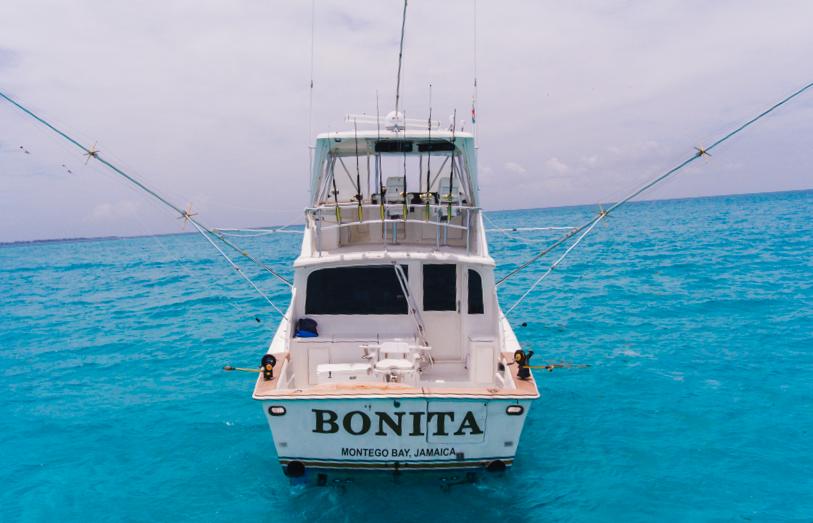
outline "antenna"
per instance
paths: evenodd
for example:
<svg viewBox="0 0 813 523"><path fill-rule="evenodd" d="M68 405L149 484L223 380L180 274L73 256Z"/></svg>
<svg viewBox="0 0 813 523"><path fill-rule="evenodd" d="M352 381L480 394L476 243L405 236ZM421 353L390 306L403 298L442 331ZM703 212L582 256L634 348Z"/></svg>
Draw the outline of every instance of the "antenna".
<svg viewBox="0 0 813 523"><path fill-rule="evenodd" d="M401 77L402 63L405 27L405 23L408 0L404 0L404 6L403 10L400 43L398 60L397 79L396 88L395 115L397 119L400 105L400 89Z"/></svg>
<svg viewBox="0 0 813 523"><path fill-rule="evenodd" d="M312 0L311 11L311 30L310 63L309 101L308 104L308 133L306 146L308 147L308 173L310 173L311 167L313 160L313 151L311 146L311 142L313 135L312 131L313 113L314 70L315 56L315 18L316 0Z"/></svg>
<svg viewBox="0 0 813 523"><path fill-rule="evenodd" d="M476 110L478 90L477 79L477 0L473 0L473 71L474 75L473 82L473 87L471 113L472 129L476 144L477 129L476 120Z"/></svg>

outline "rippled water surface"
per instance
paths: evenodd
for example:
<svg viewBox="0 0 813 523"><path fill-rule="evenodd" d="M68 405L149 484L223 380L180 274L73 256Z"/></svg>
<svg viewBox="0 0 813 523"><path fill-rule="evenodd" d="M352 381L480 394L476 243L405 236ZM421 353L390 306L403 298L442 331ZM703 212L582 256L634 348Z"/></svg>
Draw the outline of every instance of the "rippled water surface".
<svg viewBox="0 0 813 523"><path fill-rule="evenodd" d="M198 237L192 235L0 246L0 375L2 379L0 430L0 513L2 521L241 520L306 521L492 521L813 520L813 191L632 204L602 225L512 315L521 341L536 351L535 363L562 361L591 364L590 368L537 374L542 396L531 409L514 469L502 477L486 477L475 484L442 489L436 478L364 478L346 487L290 487L276 463L272 440L259 406L250 399L254 378L221 371L223 364L254 366L272 335L276 318ZM555 236L551 232L491 234L491 250L501 275ZM578 224L595 211L593 207L490 213L493 223L511 227ZM286 272L299 249L297 234L244 240L252 251ZM540 263L499 289L503 306L511 304L546 267ZM288 294L270 278L257 278L281 308Z"/></svg>

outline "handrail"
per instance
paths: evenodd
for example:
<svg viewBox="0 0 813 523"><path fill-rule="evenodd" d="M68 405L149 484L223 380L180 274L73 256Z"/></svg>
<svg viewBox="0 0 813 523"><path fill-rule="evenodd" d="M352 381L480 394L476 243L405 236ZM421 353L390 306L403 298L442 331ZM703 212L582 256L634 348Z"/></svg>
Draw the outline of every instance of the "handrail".
<svg viewBox="0 0 813 523"><path fill-rule="evenodd" d="M441 226L454 229L463 230L467 230L468 227L461 225L457 225L446 222L432 221L428 221L421 219L409 219L391 218L383 220L379 219L347 222L337 223L333 225L321 226L321 230L329 230L333 229L372 224L391 223L415 223L423 225Z"/></svg>
<svg viewBox="0 0 813 523"><path fill-rule="evenodd" d="M337 230L365 226L382 225L381 242L386 243L399 243L397 224L402 224L421 227L430 226L436 228L435 241L436 247L448 244L448 230L463 231L463 240L467 253L470 252L471 230L478 222L472 222L472 217L482 210L477 206L443 203L437 204L414 203L406 206L412 209L412 213L403 214L404 206L403 202L393 203L373 203L360 205L356 202L335 203L306 208L305 213L308 220L308 227L314 231L314 247L317 252L322 252L322 235L324 231ZM360 208L361 221L355 216L342 219L342 210L356 210ZM381 212L382 206L384 218L373 217L371 211ZM460 217L460 223L452 223L452 218ZM385 231L385 225L388 232L392 226L390 236ZM428 206L429 212L424 212Z"/></svg>
<svg viewBox="0 0 813 523"><path fill-rule="evenodd" d="M314 207L305 208L306 213L310 212L326 210L335 210L336 204L331 203ZM464 210L480 210L481 207L457 204L453 204L451 209ZM403 209L404 202L388 202L383 204L385 208L395 208L399 210ZM358 207L358 203L354 202L339 202L338 205L341 208L350 208L354 209ZM433 204L433 203L429 205L431 208L444 210L449 208L448 203ZM362 208L379 209L383 205L378 203L372 203L368 204L362 204ZM426 208L424 201L419 203L408 203L407 206L412 207L417 207Z"/></svg>
<svg viewBox="0 0 813 523"><path fill-rule="evenodd" d="M425 337L425 328L424 323L409 287L409 284L406 276L402 268L397 262L393 262L393 267L400 287L403 293L408 306L408 311L412 317L416 325L418 338L424 347L428 347L429 345Z"/></svg>

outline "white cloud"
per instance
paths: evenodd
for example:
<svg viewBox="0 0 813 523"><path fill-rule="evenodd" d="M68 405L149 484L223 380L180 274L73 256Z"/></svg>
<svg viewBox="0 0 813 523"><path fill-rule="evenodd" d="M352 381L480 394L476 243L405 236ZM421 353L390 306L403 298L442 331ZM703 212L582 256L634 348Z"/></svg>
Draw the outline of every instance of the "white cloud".
<svg viewBox="0 0 813 523"><path fill-rule="evenodd" d="M138 202L124 200L126 201L100 203L94 207L88 218L95 221L105 221L113 219L132 218L142 211L142 205Z"/></svg>
<svg viewBox="0 0 813 523"><path fill-rule="evenodd" d="M570 171L570 167L563 161L556 157L552 157L545 161L545 165L548 169L553 171L558 174L562 174L566 173Z"/></svg>
<svg viewBox="0 0 813 523"><path fill-rule="evenodd" d="M594 167L598 165L599 161L599 157L596 155L591 155L587 156L583 156L581 160L582 164L588 167Z"/></svg>
<svg viewBox="0 0 813 523"><path fill-rule="evenodd" d="M522 184L505 184L483 168L484 178L497 179L481 199L489 209L600 202L619 188L670 168L699 145L706 145L810 80L805 75L813 42L813 4L807 0L720 2L631 2L612 0L605 3L516 1L507 10L500 2L478 2L478 137L480 161ZM306 205L310 34L310 1L238 2L171 0L146 8L134 2L7 0L0 2L0 87L91 145L97 139L103 153L182 206L193 200L204 224L266 225L287 219L247 209L289 209ZM0 240L176 231L179 223L168 213L141 213L144 227L111 203L132 199L154 209L102 170L82 169L84 158L0 102L0 164L5 171L51 173L47 176L17 176L0 189L0 209L17 220L0 220ZM317 1L313 132L346 128L345 113L375 111L377 90L383 112L393 107L401 7L394 2L321 0ZM805 95L715 152L702 176L680 175L660 197L809 187L813 152L805 142L813 133L813 96ZM433 85L433 110L443 119L456 108L460 117L470 109L473 69L471 0L437 3L419 0L409 3L401 96L408 116L427 117L429 82ZM25 143L38 158L11 158L8 153ZM71 179L62 174L61 163L79 167ZM737 161L738 169L715 169L726 160ZM63 218L57 223L42 218L53 210Z"/></svg>
<svg viewBox="0 0 813 523"><path fill-rule="evenodd" d="M510 161L503 164L506 171L517 174L523 174L527 173L527 169L522 165L515 162Z"/></svg>

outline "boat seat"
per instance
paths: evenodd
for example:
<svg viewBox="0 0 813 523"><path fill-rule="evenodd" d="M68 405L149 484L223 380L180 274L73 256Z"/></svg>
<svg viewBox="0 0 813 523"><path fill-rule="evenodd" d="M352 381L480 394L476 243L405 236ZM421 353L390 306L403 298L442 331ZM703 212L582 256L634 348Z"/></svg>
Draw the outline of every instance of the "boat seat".
<svg viewBox="0 0 813 523"><path fill-rule="evenodd" d="M402 201L404 197L401 195L404 191L405 180L405 176L391 176L386 179L386 186L385 203L397 203Z"/></svg>
<svg viewBox="0 0 813 523"><path fill-rule="evenodd" d="M385 358L375 363L375 370L388 372L395 371L406 372L416 370L414 363L408 359L398 358Z"/></svg>
<svg viewBox="0 0 813 523"><path fill-rule="evenodd" d="M379 348L380 352L384 354L408 354L410 351L410 344L406 342L402 341L387 341L380 343Z"/></svg>

